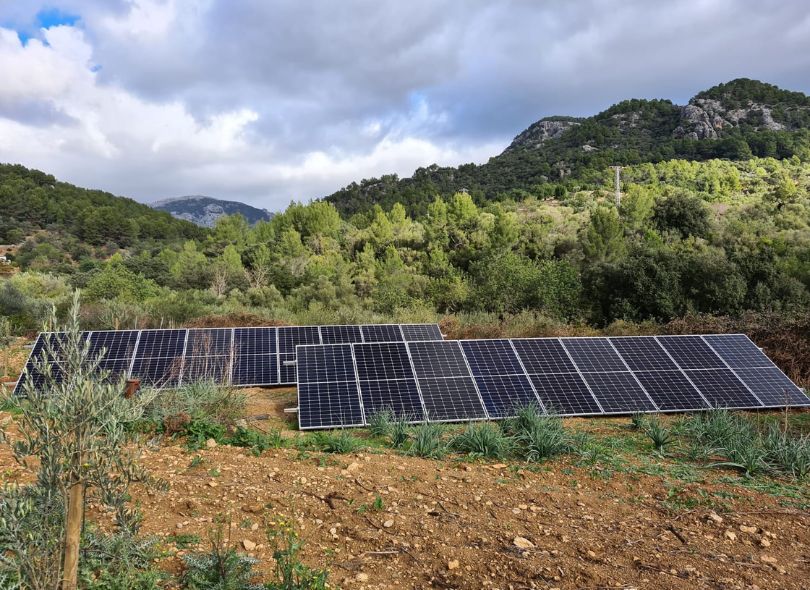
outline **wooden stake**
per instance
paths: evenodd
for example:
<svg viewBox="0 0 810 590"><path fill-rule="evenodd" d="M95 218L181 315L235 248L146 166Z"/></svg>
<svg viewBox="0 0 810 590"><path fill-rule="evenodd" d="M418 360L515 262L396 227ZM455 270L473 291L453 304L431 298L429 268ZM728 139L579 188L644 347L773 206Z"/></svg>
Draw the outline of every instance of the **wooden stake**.
<svg viewBox="0 0 810 590"><path fill-rule="evenodd" d="M78 482L70 487L68 497L68 506L66 523L63 565L63 573L62 590L76 590L78 582L78 571L81 529L82 527L85 487L84 483Z"/></svg>

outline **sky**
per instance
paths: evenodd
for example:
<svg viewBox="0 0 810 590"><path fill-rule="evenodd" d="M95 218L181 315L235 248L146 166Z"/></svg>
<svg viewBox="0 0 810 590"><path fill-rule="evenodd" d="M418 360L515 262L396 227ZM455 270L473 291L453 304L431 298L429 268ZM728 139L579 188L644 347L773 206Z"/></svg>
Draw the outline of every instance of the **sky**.
<svg viewBox="0 0 810 590"><path fill-rule="evenodd" d="M18 163L51 173L61 180L146 201L195 194L238 200L273 211L331 193L351 182L388 173L410 176L418 166L485 162L503 150L514 136L541 117L558 114L590 116L625 98L668 98L681 105L698 91L738 77L751 77L810 94L810 4L803 0L260 0L0 0L0 162Z"/></svg>

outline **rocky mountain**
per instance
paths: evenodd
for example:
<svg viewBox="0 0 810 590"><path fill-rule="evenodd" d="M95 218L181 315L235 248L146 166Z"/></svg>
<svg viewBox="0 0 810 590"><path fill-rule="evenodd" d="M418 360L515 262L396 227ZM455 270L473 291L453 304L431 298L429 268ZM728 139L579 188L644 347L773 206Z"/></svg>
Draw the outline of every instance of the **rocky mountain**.
<svg viewBox="0 0 810 590"><path fill-rule="evenodd" d="M187 196L183 197L163 200L150 204L153 208L170 213L173 217L189 221L203 227L213 227L217 219L224 215L240 214L245 217L249 224L253 225L260 221L266 221L272 218L273 214L264 209L260 209L240 202L217 199L205 196Z"/></svg>
<svg viewBox="0 0 810 590"><path fill-rule="evenodd" d="M437 194L446 196L464 189L479 201L534 195L547 196L559 190L601 186L607 177L605 172L610 165L626 165L674 159L704 160L714 158L741 160L755 156L785 158L798 154L810 155L810 97L755 80L737 79L699 93L685 105L677 105L666 99L646 100L632 99L621 102L594 116L581 118L560 116L542 118L519 133L505 150L482 165L467 164L454 168L435 165L417 169L409 179L390 175L353 183L325 198L347 214L365 211L376 204L387 208L399 200L415 213L423 212Z"/></svg>

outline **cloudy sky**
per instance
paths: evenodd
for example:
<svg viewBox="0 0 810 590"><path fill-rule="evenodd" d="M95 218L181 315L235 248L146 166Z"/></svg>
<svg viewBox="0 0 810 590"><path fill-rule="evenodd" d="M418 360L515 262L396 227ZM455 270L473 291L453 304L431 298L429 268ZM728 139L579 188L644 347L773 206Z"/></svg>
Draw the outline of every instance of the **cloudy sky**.
<svg viewBox="0 0 810 590"><path fill-rule="evenodd" d="M407 177L419 165L482 162L501 151L514 135L542 116L557 114L588 115L628 97L664 97L682 103L699 90L736 77L756 78L810 93L810 6L806 0L327 0L0 0L0 160L43 169L66 181L148 201L191 193L236 199L273 210L328 194L352 181L393 171Z"/></svg>

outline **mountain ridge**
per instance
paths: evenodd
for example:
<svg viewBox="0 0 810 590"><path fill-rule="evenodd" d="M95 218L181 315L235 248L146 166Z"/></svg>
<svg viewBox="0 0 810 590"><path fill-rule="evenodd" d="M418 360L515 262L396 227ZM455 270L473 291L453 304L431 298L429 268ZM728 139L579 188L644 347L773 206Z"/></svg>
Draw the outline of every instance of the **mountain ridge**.
<svg viewBox="0 0 810 590"><path fill-rule="evenodd" d="M505 150L481 165L465 164L455 167L430 166L419 168L410 177L400 178L394 174L354 182L323 198L345 214L364 212L377 204L385 208L398 201L414 212L424 212L428 203L437 195L447 196L466 189L479 203L532 194L543 197L560 185L573 190L577 187L596 188L604 182L604 172L610 165L629 165L674 159L703 160L718 158L740 161L754 156L784 158L799 154L810 155L810 97L800 92L785 90L771 84L745 78L738 78L697 93L683 106L666 99L630 99L622 101L590 117L551 116L540 119L519 133Z"/></svg>

